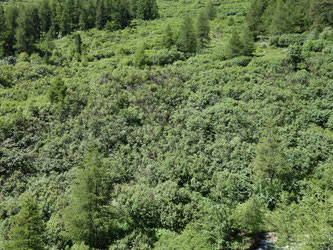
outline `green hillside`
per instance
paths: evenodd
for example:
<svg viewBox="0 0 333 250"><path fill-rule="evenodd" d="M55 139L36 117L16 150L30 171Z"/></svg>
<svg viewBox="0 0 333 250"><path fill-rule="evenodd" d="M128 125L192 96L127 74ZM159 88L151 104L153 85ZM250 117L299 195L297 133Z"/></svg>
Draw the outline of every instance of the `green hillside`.
<svg viewBox="0 0 333 250"><path fill-rule="evenodd" d="M214 0L210 1L194 0L88 0L31 0L27 1L0 1L0 249L216 249L256 249L264 233L271 231L276 239L275 246L305 249L333 249L333 4L331 0Z"/></svg>

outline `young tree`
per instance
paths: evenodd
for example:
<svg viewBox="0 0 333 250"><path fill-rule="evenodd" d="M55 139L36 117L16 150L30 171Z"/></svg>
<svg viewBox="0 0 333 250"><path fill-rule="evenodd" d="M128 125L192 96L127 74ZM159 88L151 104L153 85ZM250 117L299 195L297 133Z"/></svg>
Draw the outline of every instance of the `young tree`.
<svg viewBox="0 0 333 250"><path fill-rule="evenodd" d="M210 29L209 20L207 15L205 11L200 11L198 17L197 16L196 28L197 46L199 50L202 49L207 46L210 40L209 33L210 33Z"/></svg>
<svg viewBox="0 0 333 250"><path fill-rule="evenodd" d="M110 209L111 205L108 204L110 200L110 187L106 182L104 168L100 154L95 151L87 152L82 164L82 168L78 172L76 179L72 187L72 194L69 206L64 210L65 235L75 243L81 243L83 242L93 248L104 249L108 246L113 237L113 230L115 213Z"/></svg>
<svg viewBox="0 0 333 250"><path fill-rule="evenodd" d="M44 249L43 236L45 230L45 226L35 197L30 193L26 193L22 199L20 212L14 217L14 222L9 234L10 241L4 246L5 250L17 249L34 250L40 250Z"/></svg>
<svg viewBox="0 0 333 250"><path fill-rule="evenodd" d="M216 9L214 4L212 0L209 0L206 5L205 7L205 11L207 16L210 20L213 20L216 16Z"/></svg>
<svg viewBox="0 0 333 250"><path fill-rule="evenodd" d="M162 38L162 42L163 46L169 49L175 44L174 35L174 34L172 30L170 25L168 24L163 33Z"/></svg>
<svg viewBox="0 0 333 250"><path fill-rule="evenodd" d="M227 58L231 58L239 56L243 50L244 49L243 44L241 41L241 39L238 33L234 30L230 39L227 45L226 50L226 56Z"/></svg>
<svg viewBox="0 0 333 250"><path fill-rule="evenodd" d="M195 33L193 26L193 22L191 18L187 15L184 19L182 24L180 28L178 38L176 43L177 47L178 50L187 53L192 53L196 52L197 46L197 41Z"/></svg>
<svg viewBox="0 0 333 250"><path fill-rule="evenodd" d="M79 33L77 33L74 35L74 39L76 50L76 52L81 55L82 50L81 49L82 41L81 37Z"/></svg>
<svg viewBox="0 0 333 250"><path fill-rule="evenodd" d="M254 172L257 178L257 180L265 183L266 182L271 186L273 185L274 179L282 179L284 175L288 172L286 167L286 163L283 155L281 149L281 140L272 124L268 124L261 137L256 147L256 155L253 161Z"/></svg>
<svg viewBox="0 0 333 250"><path fill-rule="evenodd" d="M243 45L242 52L241 50L241 55L248 56L252 56L256 49L254 41L254 37L253 34L247 26L245 26L241 34L240 38Z"/></svg>

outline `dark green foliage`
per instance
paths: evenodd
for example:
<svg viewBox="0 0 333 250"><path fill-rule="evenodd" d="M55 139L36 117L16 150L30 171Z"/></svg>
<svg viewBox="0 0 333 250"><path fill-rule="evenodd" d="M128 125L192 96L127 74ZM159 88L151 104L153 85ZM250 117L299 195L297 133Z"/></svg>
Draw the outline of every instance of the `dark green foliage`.
<svg viewBox="0 0 333 250"><path fill-rule="evenodd" d="M200 50L206 47L208 44L210 40L209 33L210 35L210 29L209 20L206 12L204 11L200 11L196 22L196 31L195 29L197 40L197 44L198 50Z"/></svg>
<svg viewBox="0 0 333 250"><path fill-rule="evenodd" d="M96 27L101 30L102 29L103 29L107 22L107 15L104 3L104 0L99 0L97 1L96 14Z"/></svg>
<svg viewBox="0 0 333 250"><path fill-rule="evenodd" d="M155 19L159 17L158 8L156 0L140 0L136 1L136 6L137 18L144 20L150 20Z"/></svg>
<svg viewBox="0 0 333 250"><path fill-rule="evenodd" d="M183 20L183 21L178 34L178 38L176 43L177 47L178 50L187 53L192 53L196 52L197 48L197 41L192 19L188 16L186 16Z"/></svg>
<svg viewBox="0 0 333 250"><path fill-rule="evenodd" d="M18 214L14 218L9 235L10 241L4 245L4 249L8 249L9 250L13 249L36 250L40 250L45 249L44 238L45 227L36 199L31 193L27 193L23 196L21 204L21 208Z"/></svg>
<svg viewBox="0 0 333 250"><path fill-rule="evenodd" d="M76 33L74 36L74 41L77 53L81 54L82 52L82 41L81 37L79 33Z"/></svg>

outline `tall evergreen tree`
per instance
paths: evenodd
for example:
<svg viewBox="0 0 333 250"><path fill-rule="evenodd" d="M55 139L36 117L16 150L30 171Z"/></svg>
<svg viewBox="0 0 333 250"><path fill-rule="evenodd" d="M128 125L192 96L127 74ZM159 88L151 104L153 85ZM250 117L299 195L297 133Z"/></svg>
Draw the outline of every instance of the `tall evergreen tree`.
<svg viewBox="0 0 333 250"><path fill-rule="evenodd" d="M197 46L197 41L195 33L193 26L193 22L191 18L187 15L184 19L179 31L177 42L176 41L177 49L180 51L188 53L192 53L196 52Z"/></svg>
<svg viewBox="0 0 333 250"><path fill-rule="evenodd" d="M40 250L44 249L43 236L45 230L45 226L35 197L30 193L26 193L23 197L21 204L21 209L18 214L14 218L14 222L9 234L10 241L4 246L4 250L10 250L14 249L21 250Z"/></svg>
<svg viewBox="0 0 333 250"><path fill-rule="evenodd" d="M197 16L196 28L197 46L199 50L202 49L207 46L210 40L209 34L210 32L210 28L208 16L204 10L202 10L201 12L200 10L198 17Z"/></svg>
<svg viewBox="0 0 333 250"><path fill-rule="evenodd" d="M61 13L60 21L60 25L59 26L61 35L64 36L71 33L73 24L72 19L71 7L70 6L72 1L68 0L67 0L62 8Z"/></svg>
<svg viewBox="0 0 333 250"><path fill-rule="evenodd" d="M267 6L268 2L267 0L252 0L249 12L246 18L247 24L251 32L253 32L253 33L256 38L259 34L264 32L263 15Z"/></svg>
<svg viewBox="0 0 333 250"><path fill-rule="evenodd" d="M5 41L6 41L4 46L5 48L6 55L13 55L15 52L14 46L15 44L15 32L17 25L16 19L17 19L18 14L19 10L18 10L17 6L13 5L8 7L7 7L5 12L6 24L6 29L7 29Z"/></svg>
<svg viewBox="0 0 333 250"><path fill-rule="evenodd" d="M20 8L19 14L16 21L17 21L17 27L15 31L15 41L16 39L15 47L18 53L19 52L24 52L31 53L33 50L34 34L33 30L34 24L30 14L32 14L26 8L22 8L21 10Z"/></svg>
<svg viewBox="0 0 333 250"><path fill-rule="evenodd" d="M49 5L49 1L45 0L42 0L38 9L38 13L40 20L40 26L41 32L46 34L49 30L51 26L51 10Z"/></svg>
<svg viewBox="0 0 333 250"><path fill-rule="evenodd" d="M70 204L64 212L66 236L76 243L83 242L93 248L104 249L107 247L112 239L113 233L112 229L115 215L111 210L108 204L110 200L110 192L109 187L106 183L104 169L101 157L98 152L92 151L87 154L77 175L75 182L72 186L72 196L70 200Z"/></svg>
<svg viewBox="0 0 333 250"><path fill-rule="evenodd" d="M6 37L7 30L6 25L5 13L2 5L0 5L0 58L4 56L6 53L5 49Z"/></svg>
<svg viewBox="0 0 333 250"><path fill-rule="evenodd" d="M98 0L96 8L96 27L100 30L102 30L107 22L107 16L104 3L104 0Z"/></svg>
<svg viewBox="0 0 333 250"><path fill-rule="evenodd" d="M272 21L269 28L270 32L270 34L275 35L277 35L285 33L290 33L291 27L292 29L291 25L288 20L289 20L289 16L288 12L287 3L284 2L284 0L277 0L274 12L272 16Z"/></svg>
<svg viewBox="0 0 333 250"><path fill-rule="evenodd" d="M136 7L137 9L137 18L144 20L150 20L158 18L159 16L158 10L158 6L156 0L138 0L137 3Z"/></svg>

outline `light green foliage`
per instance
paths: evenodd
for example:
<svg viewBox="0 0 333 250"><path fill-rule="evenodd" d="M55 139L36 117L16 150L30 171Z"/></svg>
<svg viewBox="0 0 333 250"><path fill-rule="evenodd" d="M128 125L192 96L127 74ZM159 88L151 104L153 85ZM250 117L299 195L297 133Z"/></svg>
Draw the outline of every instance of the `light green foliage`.
<svg viewBox="0 0 333 250"><path fill-rule="evenodd" d="M141 68L147 65L147 66L151 64L150 58L149 57L146 52L146 44L143 43L143 44L139 46L136 50L135 54L134 55L134 65Z"/></svg>
<svg viewBox="0 0 333 250"><path fill-rule="evenodd" d="M36 199L31 193L27 193L22 196L21 208L18 214L13 218L13 223L9 235L9 241L4 245L4 249L7 250L15 249L20 250L40 250L45 249L44 236L45 230L44 223Z"/></svg>
<svg viewBox="0 0 333 250"><path fill-rule="evenodd" d="M207 10L208 1L158 1L160 18L145 20L139 17L138 4L150 1L118 0L104 0L105 24L101 30L96 27L97 0L72 0L50 1L29 0L1 3L5 10L5 32L1 36L4 53L0 61L0 249L9 241L11 228L19 211L17 197L29 190L37 195L40 215L46 226L42 246L46 249L94 248L105 249L253 249L264 231L274 232L279 241L277 245L314 249L326 249L331 246L332 218L332 197L333 107L332 58L333 46L326 8L320 7L324 1L284 1L288 31L272 37L269 29L277 9L273 1L259 1L252 11L250 1L234 0L212 1L217 15L209 20L209 43L198 53L197 23L191 21ZM34 8L27 19L39 16L39 30L32 43L32 53L23 52L16 55L15 38L17 19L29 6ZM68 27L73 33L61 37L60 25L64 10L71 4ZM292 62L287 60L293 46L300 47ZM276 121L270 127L265 124L271 117ZM87 153L89 145L94 145L93 153ZM320 14L311 8L319 4ZM233 26L227 26L232 17Z"/></svg>

